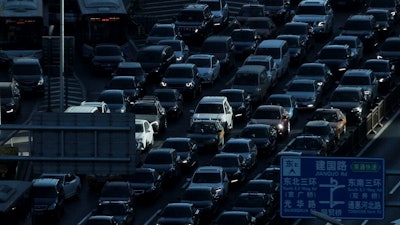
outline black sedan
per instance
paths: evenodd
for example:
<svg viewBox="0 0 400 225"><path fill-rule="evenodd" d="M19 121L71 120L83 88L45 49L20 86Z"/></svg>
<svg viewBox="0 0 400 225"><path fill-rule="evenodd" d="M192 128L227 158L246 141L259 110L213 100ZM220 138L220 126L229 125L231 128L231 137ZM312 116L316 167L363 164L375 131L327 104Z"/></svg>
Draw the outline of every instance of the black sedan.
<svg viewBox="0 0 400 225"><path fill-rule="evenodd" d="M222 125L219 121L213 120L197 120L199 121L194 121L190 127L187 131L187 136L195 141L197 145L199 150L206 150L213 149L210 151L216 151L222 148L225 142L225 138L224 137L225 133L224 129Z"/></svg>
<svg viewBox="0 0 400 225"><path fill-rule="evenodd" d="M301 153L302 155L309 156L327 156L328 154L328 148L327 144L324 139L320 136L314 135L299 135L294 138L284 147L282 151L297 152Z"/></svg>
<svg viewBox="0 0 400 225"><path fill-rule="evenodd" d="M322 120L315 120L311 121L308 121L303 128L303 134L310 134L320 136L324 139L326 143L328 148L328 152L331 153L335 150L336 144L335 132L328 121Z"/></svg>
<svg viewBox="0 0 400 225"><path fill-rule="evenodd" d="M198 225L199 223L200 216L199 211L193 204L189 203L168 203L160 213L160 216L157 221L156 224L161 225L169 225L173 224L178 225L185 225L189 224L194 225Z"/></svg>
<svg viewBox="0 0 400 225"><path fill-rule="evenodd" d="M233 225L254 225L256 221L256 218L252 216L249 212L241 211L224 211L218 216L214 222L215 225L228 225L226 224Z"/></svg>
<svg viewBox="0 0 400 225"><path fill-rule="evenodd" d="M113 219L119 223L117 224L130 225L128 224L133 224L133 222L135 218L136 211L134 207L130 206L128 203L120 201L107 201L98 204L95 210L93 210L92 215L95 216L113 216Z"/></svg>
<svg viewBox="0 0 400 225"><path fill-rule="evenodd" d="M123 90L118 89L112 89L110 90L103 90L100 94L97 99L98 102L105 102L108 106L110 109L111 113L126 113L130 108L130 103L128 99Z"/></svg>
<svg viewBox="0 0 400 225"><path fill-rule="evenodd" d="M230 185L238 185L244 182L247 176L247 173L245 167L245 162L244 158L240 155L232 153L220 153L213 156L210 162L211 167L212 166L217 166L221 167L226 171Z"/></svg>
<svg viewBox="0 0 400 225"><path fill-rule="evenodd" d="M250 96L245 90L241 89L224 89L219 92L219 95L224 96L228 98L228 101L232 108L233 109L234 119L239 120L237 119L245 120L251 117L251 111Z"/></svg>
<svg viewBox="0 0 400 225"><path fill-rule="evenodd" d="M194 168L197 164L197 146L194 141L190 138L184 137L168 137L163 143L161 147L164 148L171 148L175 149L180 158L180 160L181 168L184 169L188 170Z"/></svg>
<svg viewBox="0 0 400 225"><path fill-rule="evenodd" d="M374 75L378 81L378 91L381 93L385 93L389 92L391 88L395 86L395 79L394 66L392 65L391 64L389 60L385 59L367 59L361 68L364 69L368 69L372 70Z"/></svg>
<svg viewBox="0 0 400 225"><path fill-rule="evenodd" d="M212 187L206 186L198 186L196 187L188 187L183 193L181 198L181 202L193 204L200 212L200 221L205 221L211 217L215 216L222 206L222 200L216 193L216 189Z"/></svg>
<svg viewBox="0 0 400 225"><path fill-rule="evenodd" d="M176 89L165 88L161 88L159 89L155 89L153 92L156 97L157 97L161 104L165 109L167 113L168 118L179 119L183 114L183 105L182 107L183 98L182 94Z"/></svg>
<svg viewBox="0 0 400 225"><path fill-rule="evenodd" d="M114 76L105 87L105 89L123 90L126 97L129 102L133 102L144 95L144 93L143 89L138 81L137 82L134 76Z"/></svg>
<svg viewBox="0 0 400 225"><path fill-rule="evenodd" d="M232 39L235 47L234 53L236 57L246 57L251 54L253 54L261 39L260 35L257 33L256 29L242 28L244 29L234 29L231 34Z"/></svg>
<svg viewBox="0 0 400 225"><path fill-rule="evenodd" d="M134 194L139 202L145 202L148 200L155 200L161 195L162 191L162 178L160 174L156 170L152 168L137 168L134 174L127 179L130 183Z"/></svg>
<svg viewBox="0 0 400 225"><path fill-rule="evenodd" d="M256 219L255 224L259 225L264 224L265 224L271 214L272 214L273 210L271 202L271 200L267 195L260 193L241 193L237 198L234 203L232 210L239 211L249 212Z"/></svg>
<svg viewBox="0 0 400 225"><path fill-rule="evenodd" d="M277 131L271 125L263 124L249 124L244 127L238 137L251 139L257 146L257 156L269 156L274 154L277 150Z"/></svg>
<svg viewBox="0 0 400 225"><path fill-rule="evenodd" d="M99 44L95 46L93 53L93 57L91 61L92 65L92 69L94 73L108 73L110 74L114 72L120 62L124 62L125 58L123 53L120 47L116 44Z"/></svg>

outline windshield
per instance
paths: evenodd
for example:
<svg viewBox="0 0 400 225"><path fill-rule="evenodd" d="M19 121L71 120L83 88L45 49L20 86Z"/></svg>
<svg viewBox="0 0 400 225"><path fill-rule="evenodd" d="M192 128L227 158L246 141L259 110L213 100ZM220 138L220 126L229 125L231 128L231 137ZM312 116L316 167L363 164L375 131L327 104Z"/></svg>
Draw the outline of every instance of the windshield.
<svg viewBox="0 0 400 225"><path fill-rule="evenodd" d="M320 111L322 112L315 112L312 118L312 120L324 120L330 122L336 122L338 121L338 117L336 113L337 112L324 112Z"/></svg>
<svg viewBox="0 0 400 225"><path fill-rule="evenodd" d="M113 185L107 186L107 185L103 187L101 193L101 197L131 197L131 194L127 185Z"/></svg>
<svg viewBox="0 0 400 225"><path fill-rule="evenodd" d="M278 48L257 48L255 54L258 55L269 55L273 58L276 59L280 59L281 55L280 53L280 49Z"/></svg>
<svg viewBox="0 0 400 225"><path fill-rule="evenodd" d="M155 106L154 105L140 104L135 104L133 108L133 112L137 114L142 114L155 115L157 114L157 110Z"/></svg>
<svg viewBox="0 0 400 225"><path fill-rule="evenodd" d="M221 94L226 97L227 97L229 103L230 101L230 103L237 102L242 102L244 101L242 93L233 93L225 92Z"/></svg>
<svg viewBox="0 0 400 225"><path fill-rule="evenodd" d="M189 218L193 216L192 213L192 212L189 207L166 207L163 211L160 216L163 217L176 218L187 217Z"/></svg>
<svg viewBox="0 0 400 225"><path fill-rule="evenodd" d="M249 28L254 29L267 29L271 26L269 26L269 22L265 20L250 20L246 22L246 26Z"/></svg>
<svg viewBox="0 0 400 225"><path fill-rule="evenodd" d="M264 66L268 69L269 69L270 71L271 67L269 59L268 61L266 60L262 61L254 60L246 60L243 65L259 65Z"/></svg>
<svg viewBox="0 0 400 225"><path fill-rule="evenodd" d="M365 76L343 76L340 82L341 85L371 85L369 77Z"/></svg>
<svg viewBox="0 0 400 225"><path fill-rule="evenodd" d="M264 197L261 196L257 197L240 197L236 200L235 205L235 206L240 207L248 207L252 208L253 207L260 208L264 208L266 203L263 198Z"/></svg>
<svg viewBox="0 0 400 225"><path fill-rule="evenodd" d="M371 27L371 23L369 21L353 20L347 20L344 25L344 30L369 30L367 31L374 29Z"/></svg>
<svg viewBox="0 0 400 225"><path fill-rule="evenodd" d="M57 191L56 193L55 187L34 187L32 192L32 196L35 198L56 198L57 196Z"/></svg>
<svg viewBox="0 0 400 225"><path fill-rule="evenodd" d="M388 72L390 71L389 66L386 62L378 63L380 62L367 62L365 63L363 68L365 69L369 69L375 72Z"/></svg>
<svg viewBox="0 0 400 225"><path fill-rule="evenodd" d="M264 16L263 7L242 7L239 12L238 15L238 16L249 17L260 17Z"/></svg>
<svg viewBox="0 0 400 225"><path fill-rule="evenodd" d="M335 49L331 48L329 49L322 49L318 57L320 59L346 59L347 57L347 52L343 49Z"/></svg>
<svg viewBox="0 0 400 225"><path fill-rule="evenodd" d="M169 102L176 101L176 97L174 93L168 92L157 92L159 93L155 93L155 95L161 103L162 102Z"/></svg>
<svg viewBox="0 0 400 225"><path fill-rule="evenodd" d="M111 93L109 94L104 94L100 95L98 101L101 102L106 102L108 104L123 104L124 102L123 98L120 94L116 93L115 94Z"/></svg>
<svg viewBox="0 0 400 225"><path fill-rule="evenodd" d="M382 44L381 51L400 51L400 41L387 41Z"/></svg>
<svg viewBox="0 0 400 225"><path fill-rule="evenodd" d="M169 27L158 27L151 29L151 31L149 32L149 36L158 37L174 36L175 35L174 32L173 28Z"/></svg>
<svg viewBox="0 0 400 225"><path fill-rule="evenodd" d="M241 135L239 136L246 138L268 138L269 136L268 130L264 129L249 129L245 128L241 133Z"/></svg>
<svg viewBox="0 0 400 225"><path fill-rule="evenodd" d="M202 103L197 106L195 113L216 113L214 114L224 113L223 105L221 104L208 104Z"/></svg>
<svg viewBox="0 0 400 225"><path fill-rule="evenodd" d="M116 75L119 76L138 76L143 75L144 72L143 69L139 68L117 68L116 71Z"/></svg>
<svg viewBox="0 0 400 225"><path fill-rule="evenodd" d="M288 88L287 90L290 92L290 91L295 92L314 92L315 90L313 83L292 83Z"/></svg>
<svg viewBox="0 0 400 225"><path fill-rule="evenodd" d="M292 48L296 48L300 47L300 42L298 38L291 38L287 37L289 38L278 38L281 40L285 40L288 44L288 46Z"/></svg>
<svg viewBox="0 0 400 225"><path fill-rule="evenodd" d="M395 4L395 0L371 0L370 3L370 7L375 8L389 8L397 6Z"/></svg>
<svg viewBox="0 0 400 225"><path fill-rule="evenodd" d="M39 66L36 64L17 64L13 66L13 74L16 75L39 75L41 74L41 70Z"/></svg>
<svg viewBox="0 0 400 225"><path fill-rule="evenodd" d="M163 148L172 148L176 150L178 152L188 152L189 150L188 143L185 141L165 141L162 145Z"/></svg>
<svg viewBox="0 0 400 225"><path fill-rule="evenodd" d="M307 26L300 25L294 24L292 25L288 24L290 25L285 25L281 33L281 34L298 35L306 35L308 34L308 30Z"/></svg>
<svg viewBox="0 0 400 225"><path fill-rule="evenodd" d="M182 51L182 46L180 42L181 41L177 41L163 40L165 41L160 41L159 44L162 45L167 45L172 47L173 51Z"/></svg>
<svg viewBox="0 0 400 225"><path fill-rule="evenodd" d="M201 52L206 53L227 53L228 51L225 42L218 42L211 41L207 42L204 42L204 43L202 47Z"/></svg>
<svg viewBox="0 0 400 225"><path fill-rule="evenodd" d="M207 4L212 11L217 11L221 10L220 1L200 1L201 4Z"/></svg>
<svg viewBox="0 0 400 225"><path fill-rule="evenodd" d="M330 126L305 126L303 132L304 133L308 134L321 135L328 135L330 132L331 131Z"/></svg>
<svg viewBox="0 0 400 225"><path fill-rule="evenodd" d="M265 0L263 3L264 5L269 6L283 6L283 1L281 0Z"/></svg>
<svg viewBox="0 0 400 225"><path fill-rule="evenodd" d="M188 190L184 192L182 199L190 201L203 201L212 200L212 195L211 195L209 190L207 189L203 190Z"/></svg>
<svg viewBox="0 0 400 225"><path fill-rule="evenodd" d="M247 143L226 143L224 146L222 151L224 152L231 153L249 153L249 151Z"/></svg>
<svg viewBox="0 0 400 225"><path fill-rule="evenodd" d="M290 145L290 149L299 150L317 150L321 148L321 144L320 143L317 139L313 138L296 138Z"/></svg>
<svg viewBox="0 0 400 225"><path fill-rule="evenodd" d="M296 15L312 14L315 15L326 15L325 8L324 6L312 6L308 5L310 6L300 6L297 8Z"/></svg>
<svg viewBox="0 0 400 225"><path fill-rule="evenodd" d="M189 58L187 61L187 63L191 63L196 65L197 67L204 68L210 68L211 66L211 60L207 58L202 59L200 58Z"/></svg>
<svg viewBox="0 0 400 225"><path fill-rule="evenodd" d="M239 162L237 158L235 157L213 157L210 162L211 165L213 166L228 167L237 167L239 166Z"/></svg>
<svg viewBox="0 0 400 225"><path fill-rule="evenodd" d="M144 131L143 126L141 123L136 123L135 126L135 132L138 133L142 133Z"/></svg>
<svg viewBox="0 0 400 225"><path fill-rule="evenodd" d="M249 182L245 187L245 191L248 192L268 193L273 193L275 191L272 184L274 184L273 183L266 185L257 183L253 183Z"/></svg>
<svg viewBox="0 0 400 225"><path fill-rule="evenodd" d="M126 214L126 207L122 204L98 204L97 208L96 209L96 213L99 215L104 215L111 216L118 215L122 215Z"/></svg>
<svg viewBox="0 0 400 225"><path fill-rule="evenodd" d="M154 176L153 178L152 174L148 173L134 173L134 175L132 177L129 181L129 182L134 183L153 183L154 181Z"/></svg>
<svg viewBox="0 0 400 225"><path fill-rule="evenodd" d="M302 66L298 69L297 74L299 76L323 76L324 74L324 69L322 67L312 66Z"/></svg>
<svg viewBox="0 0 400 225"><path fill-rule="evenodd" d="M210 134L215 133L217 132L217 128L216 128L215 124L209 123L193 123L190 129L191 131L195 133Z"/></svg>
<svg viewBox="0 0 400 225"><path fill-rule="evenodd" d="M172 158L170 154L166 154L154 152L153 153L149 153L146 158L144 162L146 164L172 164Z"/></svg>
<svg viewBox="0 0 400 225"><path fill-rule="evenodd" d="M249 222L246 216L241 215L243 214L237 215L231 215L233 214L225 216L220 216L217 221L217 224L222 225L238 225L249 224Z"/></svg>
<svg viewBox="0 0 400 225"><path fill-rule="evenodd" d="M258 75L253 73L249 73L241 72L236 74L234 78L234 85L247 85L245 86L254 85L258 85Z"/></svg>
<svg viewBox="0 0 400 225"><path fill-rule="evenodd" d="M197 22L202 22L204 20L204 16L202 11L193 11L185 10L183 11L182 11L178 14L177 19L179 21Z"/></svg>
<svg viewBox="0 0 400 225"><path fill-rule="evenodd" d="M221 178L219 173L195 173L192 180L193 183L219 183L221 182Z"/></svg>
<svg viewBox="0 0 400 225"><path fill-rule="evenodd" d="M357 47L355 41L353 40L346 40L340 39L338 40L333 40L332 44L341 45L347 45L352 48L356 48Z"/></svg>
<svg viewBox="0 0 400 225"><path fill-rule="evenodd" d="M121 55L121 49L119 47L111 46L100 46L95 48L95 53L93 53L97 56L106 56Z"/></svg>
<svg viewBox="0 0 400 225"><path fill-rule="evenodd" d="M136 84L133 79L112 79L109 85L109 88L112 89L123 89L121 90L136 88Z"/></svg>
<svg viewBox="0 0 400 225"><path fill-rule="evenodd" d="M254 32L250 31L233 31L231 35L233 41L254 41L255 37Z"/></svg>
<svg viewBox="0 0 400 225"><path fill-rule="evenodd" d="M369 12L365 14L369 15L373 15L375 17L376 21L388 21L389 19L388 15L387 13L375 12Z"/></svg>
<svg viewBox="0 0 400 225"><path fill-rule="evenodd" d="M290 98L279 98L273 97L275 98L269 98L266 103L268 105L278 105L284 107L289 107L293 106L291 104Z"/></svg>
<svg viewBox="0 0 400 225"><path fill-rule="evenodd" d="M138 54L137 61L143 63L157 62L161 62L162 61L161 56L161 54L160 54L155 51L139 51Z"/></svg>
<svg viewBox="0 0 400 225"><path fill-rule="evenodd" d="M280 114L279 110L256 110L252 118L257 119L279 119L281 118L281 114Z"/></svg>

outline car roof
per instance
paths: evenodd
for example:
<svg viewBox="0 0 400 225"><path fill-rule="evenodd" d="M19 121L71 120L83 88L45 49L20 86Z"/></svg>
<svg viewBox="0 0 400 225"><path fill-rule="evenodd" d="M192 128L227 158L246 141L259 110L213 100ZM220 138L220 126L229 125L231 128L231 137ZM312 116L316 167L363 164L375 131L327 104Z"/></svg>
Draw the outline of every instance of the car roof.
<svg viewBox="0 0 400 225"><path fill-rule="evenodd" d="M225 101L227 101L227 97L223 96L204 96L199 102L198 104L209 103L214 104L212 103L217 104L221 104Z"/></svg>
<svg viewBox="0 0 400 225"><path fill-rule="evenodd" d="M206 4L199 4L193 3L195 4L189 4L185 6L183 10L196 10L203 9L209 6Z"/></svg>
<svg viewBox="0 0 400 225"><path fill-rule="evenodd" d="M172 148L152 148L150 152L148 154L158 153L171 154L172 152L176 152L176 150Z"/></svg>
<svg viewBox="0 0 400 225"><path fill-rule="evenodd" d="M352 15L347 18L347 20L371 20L375 18L371 15L359 14L355 15Z"/></svg>
<svg viewBox="0 0 400 225"><path fill-rule="evenodd" d="M0 82L0 88L9 88L14 84L11 82L7 82L3 81L5 82Z"/></svg>
<svg viewBox="0 0 400 225"><path fill-rule="evenodd" d="M224 169L222 167L218 166L202 166L198 167L194 173L220 173L224 171Z"/></svg>
<svg viewBox="0 0 400 225"><path fill-rule="evenodd" d="M267 124L263 124L259 123L261 124L247 124L243 129L243 130L246 129L253 129L251 128L260 129L268 129L272 127L272 126Z"/></svg>
<svg viewBox="0 0 400 225"><path fill-rule="evenodd" d="M344 76L353 76L351 77L358 76L370 76L373 71L369 69L349 69L351 70L347 70L343 75Z"/></svg>
<svg viewBox="0 0 400 225"><path fill-rule="evenodd" d="M230 138L230 140L229 138L225 144L230 143L230 144L241 143L247 143L251 142L251 139L245 138Z"/></svg>
<svg viewBox="0 0 400 225"><path fill-rule="evenodd" d="M324 49L349 49L349 46L347 45L329 44L326 45L321 48Z"/></svg>
<svg viewBox="0 0 400 225"><path fill-rule="evenodd" d="M306 5L323 5L327 3L329 1L327 0L303 0L298 4L299 6Z"/></svg>
<svg viewBox="0 0 400 225"><path fill-rule="evenodd" d="M192 54L194 55L190 55L189 58L194 58L199 59L197 58L204 59L209 59L213 57L215 55L207 54Z"/></svg>
<svg viewBox="0 0 400 225"><path fill-rule="evenodd" d="M352 86L340 86L336 87L333 91L333 92L340 91L353 91L362 92L363 88L362 87Z"/></svg>
<svg viewBox="0 0 400 225"><path fill-rule="evenodd" d="M284 107L277 105L261 105L257 107L256 110L260 110L258 109L265 110L271 109L275 110L278 110Z"/></svg>
<svg viewBox="0 0 400 225"><path fill-rule="evenodd" d="M282 46L285 42L286 43L288 42L284 40L274 39L266 39L268 40L263 40L259 45L258 47L271 47L273 48Z"/></svg>
<svg viewBox="0 0 400 225"><path fill-rule="evenodd" d="M234 88L230 89L223 89L219 91L219 94L230 93L236 93L241 94L247 92L243 89L237 89Z"/></svg>
<svg viewBox="0 0 400 225"><path fill-rule="evenodd" d="M358 39L358 36L350 35L339 35L335 37L334 36L333 40L353 40Z"/></svg>
<svg viewBox="0 0 400 225"><path fill-rule="evenodd" d="M281 34L276 37L278 39L285 40L286 38L289 39L301 39L301 36L300 35L288 34Z"/></svg>
<svg viewBox="0 0 400 225"><path fill-rule="evenodd" d="M187 142L191 141L191 138L187 137L169 137L165 139L164 142L164 143L167 142Z"/></svg>
<svg viewBox="0 0 400 225"><path fill-rule="evenodd" d="M268 60L273 59L273 57L269 55L250 55L244 60L247 61L258 61L262 60L262 61L266 60L264 61L270 61Z"/></svg>
<svg viewBox="0 0 400 225"><path fill-rule="evenodd" d="M313 121L309 121L304 125L306 126L319 127L330 126L328 121L322 120L311 120Z"/></svg>
<svg viewBox="0 0 400 225"><path fill-rule="evenodd" d="M196 65L192 63L174 63L168 66L170 67L167 68L187 68L192 69L190 68L196 67Z"/></svg>
<svg viewBox="0 0 400 225"><path fill-rule="evenodd" d="M240 67L239 67L236 72L237 73L260 73L264 71L265 69L266 71L266 67L261 65L244 65Z"/></svg>
<svg viewBox="0 0 400 225"><path fill-rule="evenodd" d="M316 80L310 79L294 78L296 79L294 79L289 83L291 84L296 83L307 84L312 83L316 83Z"/></svg>
<svg viewBox="0 0 400 225"><path fill-rule="evenodd" d="M37 64L39 63L39 59L35 58L23 57L17 57L13 59L13 63L16 64Z"/></svg>
<svg viewBox="0 0 400 225"><path fill-rule="evenodd" d="M221 42L219 41L224 42L227 40L232 38L230 37L232 36L226 35L213 35L208 37L207 37L203 43L211 42L216 41Z"/></svg>
<svg viewBox="0 0 400 225"><path fill-rule="evenodd" d="M118 68L142 68L141 64L138 62L129 62L123 61L125 62L121 62L118 64Z"/></svg>
<svg viewBox="0 0 400 225"><path fill-rule="evenodd" d="M172 48L168 45L147 45L149 46L145 46L138 50L141 51L152 51L150 52L157 51L162 51L166 48Z"/></svg>
<svg viewBox="0 0 400 225"><path fill-rule="evenodd" d="M47 185L55 186L59 183L59 179L55 178L40 178L32 180L34 186L49 186Z"/></svg>

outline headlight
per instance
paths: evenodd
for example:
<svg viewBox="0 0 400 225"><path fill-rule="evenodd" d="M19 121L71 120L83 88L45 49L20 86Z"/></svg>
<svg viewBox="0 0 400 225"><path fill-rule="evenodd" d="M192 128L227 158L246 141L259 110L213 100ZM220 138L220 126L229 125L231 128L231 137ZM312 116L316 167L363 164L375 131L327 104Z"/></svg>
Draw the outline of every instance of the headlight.
<svg viewBox="0 0 400 225"><path fill-rule="evenodd" d="M317 25L318 26L320 27L325 26L325 22L321 21L322 22L318 22Z"/></svg>
<svg viewBox="0 0 400 225"><path fill-rule="evenodd" d="M51 203L53 204L49 205L48 210L54 210L56 207L56 203Z"/></svg>
<svg viewBox="0 0 400 225"><path fill-rule="evenodd" d="M396 14L395 10L394 12L393 10L391 13L391 16L395 16Z"/></svg>
<svg viewBox="0 0 400 225"><path fill-rule="evenodd" d="M344 67L341 68L339 68L338 71L343 72L341 71L346 71L348 69Z"/></svg>
<svg viewBox="0 0 400 225"><path fill-rule="evenodd" d="M188 86L190 88L194 86L193 82L189 82L185 84L187 88Z"/></svg>
<svg viewBox="0 0 400 225"><path fill-rule="evenodd" d="M194 32L197 33L199 32L199 29L197 27Z"/></svg>
<svg viewBox="0 0 400 225"><path fill-rule="evenodd" d="M42 78L41 77L37 84L39 86L43 85L44 83L44 79Z"/></svg>
<svg viewBox="0 0 400 225"><path fill-rule="evenodd" d="M377 55L377 59L383 59L383 57L379 55Z"/></svg>
<svg viewBox="0 0 400 225"><path fill-rule="evenodd" d="M318 81L320 82L317 82L318 87L319 86L323 86L323 82L322 81Z"/></svg>
<svg viewBox="0 0 400 225"><path fill-rule="evenodd" d="M386 81L385 80L385 78L381 78L377 81L382 82Z"/></svg>
<svg viewBox="0 0 400 225"><path fill-rule="evenodd" d="M277 127L279 130L283 130L284 127L283 124L278 124Z"/></svg>
<svg viewBox="0 0 400 225"><path fill-rule="evenodd" d="M176 59L177 61L181 61L182 60L182 56L178 57L176 57Z"/></svg>
<svg viewBox="0 0 400 225"><path fill-rule="evenodd" d="M166 87L167 85L167 83L162 81L160 84L162 87Z"/></svg>
<svg viewBox="0 0 400 225"><path fill-rule="evenodd" d="M383 31L386 31L387 29L387 27L382 28Z"/></svg>
<svg viewBox="0 0 400 225"><path fill-rule="evenodd" d="M361 112L361 107L354 107L356 108L352 108L351 112Z"/></svg>
<svg viewBox="0 0 400 225"><path fill-rule="evenodd" d="M371 93L371 91L367 90L365 91L364 92L365 95L370 95Z"/></svg>
<svg viewBox="0 0 400 225"><path fill-rule="evenodd" d="M367 39L372 37L372 35L371 34L368 34L364 35L364 38L368 38Z"/></svg>

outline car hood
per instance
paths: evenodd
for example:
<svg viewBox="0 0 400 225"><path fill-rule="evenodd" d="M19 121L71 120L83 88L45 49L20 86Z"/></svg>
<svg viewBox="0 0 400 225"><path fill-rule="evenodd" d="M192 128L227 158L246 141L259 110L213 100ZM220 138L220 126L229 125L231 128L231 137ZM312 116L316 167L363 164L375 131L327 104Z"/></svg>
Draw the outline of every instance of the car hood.
<svg viewBox="0 0 400 225"><path fill-rule="evenodd" d="M235 40L234 45L236 49L241 49L250 47L255 46L255 42L247 41L236 41Z"/></svg>
<svg viewBox="0 0 400 225"><path fill-rule="evenodd" d="M326 82L325 77L321 76L312 76L302 75L300 76L295 76L294 79L298 78L301 79L309 79L319 81L325 82L325 80Z"/></svg>
<svg viewBox="0 0 400 225"><path fill-rule="evenodd" d="M192 118L195 120L218 120L222 119L223 115L221 114L202 113L196 113L192 115Z"/></svg>
<svg viewBox="0 0 400 225"><path fill-rule="evenodd" d="M237 211L242 211L250 213L251 215L255 217L256 216L265 209L262 207L248 207L234 206L232 209L232 210Z"/></svg>
<svg viewBox="0 0 400 225"><path fill-rule="evenodd" d="M373 72L374 76L379 79L380 78L385 78L390 76L390 72Z"/></svg>
<svg viewBox="0 0 400 225"><path fill-rule="evenodd" d="M337 68L342 65L347 61L343 59L320 59L315 62L324 63L331 69L331 70Z"/></svg>
<svg viewBox="0 0 400 225"><path fill-rule="evenodd" d="M380 51L379 50L378 55L388 59L397 58L399 58L400 56L400 52L396 51Z"/></svg>
<svg viewBox="0 0 400 225"><path fill-rule="evenodd" d="M201 25L201 23L197 22L180 21L176 21L175 23L176 27L197 27Z"/></svg>
<svg viewBox="0 0 400 225"><path fill-rule="evenodd" d="M181 200L182 203L191 203L196 207L202 209L200 208L204 208L212 206L213 203L211 201L207 200L198 201L186 200Z"/></svg>
<svg viewBox="0 0 400 225"><path fill-rule="evenodd" d="M55 202L55 198L33 198L33 204L36 205L49 205Z"/></svg>
<svg viewBox="0 0 400 225"><path fill-rule="evenodd" d="M130 183L132 188L135 190L146 190L152 187L154 185L151 183Z"/></svg>
<svg viewBox="0 0 400 225"><path fill-rule="evenodd" d="M359 37L364 35L368 35L371 34L371 31L367 30L343 30L341 33L341 35L350 35L359 36Z"/></svg>
<svg viewBox="0 0 400 225"><path fill-rule="evenodd" d="M313 92L292 92L288 91L287 94L294 96L296 99L300 99L311 98L315 97L315 93Z"/></svg>
<svg viewBox="0 0 400 225"><path fill-rule="evenodd" d="M144 168L152 168L158 171L167 171L172 168L172 164L147 164L145 163L141 166Z"/></svg>
<svg viewBox="0 0 400 225"><path fill-rule="evenodd" d="M161 64L160 62L141 62L141 65L144 71L149 72L153 69L162 65Z"/></svg>
<svg viewBox="0 0 400 225"><path fill-rule="evenodd" d="M122 108L123 109L126 107L122 104L115 104L107 103L108 106L111 112L120 112Z"/></svg>
<svg viewBox="0 0 400 225"><path fill-rule="evenodd" d="M331 106L335 108L346 109L350 109L358 107L359 107L362 105L358 102L330 102L330 106Z"/></svg>
<svg viewBox="0 0 400 225"><path fill-rule="evenodd" d="M300 22L320 22L325 21L327 20L327 16L323 15L296 15L293 17L293 21Z"/></svg>
<svg viewBox="0 0 400 225"><path fill-rule="evenodd" d="M268 11L273 12L276 12L285 8L282 6L265 6L265 10L267 13L268 14L267 10Z"/></svg>
<svg viewBox="0 0 400 225"><path fill-rule="evenodd" d="M177 106L177 103L175 102L162 102L161 105L166 109L170 108L171 107Z"/></svg>
<svg viewBox="0 0 400 225"><path fill-rule="evenodd" d="M210 68L202 67L198 67L199 74L202 75L208 74L212 73L212 69Z"/></svg>
<svg viewBox="0 0 400 225"><path fill-rule="evenodd" d="M119 197L115 196L117 197L101 197L100 196L99 201L126 201L126 202L130 201L130 198L128 197Z"/></svg>
<svg viewBox="0 0 400 225"><path fill-rule="evenodd" d="M172 36L148 36L146 40L146 43L149 44L157 44L159 41L164 40L172 40L175 38Z"/></svg>
<svg viewBox="0 0 400 225"><path fill-rule="evenodd" d="M202 134L198 133L189 133L188 132L187 137L199 140L201 139L202 140L210 139L218 137L217 136L217 134L213 134L203 133Z"/></svg>

